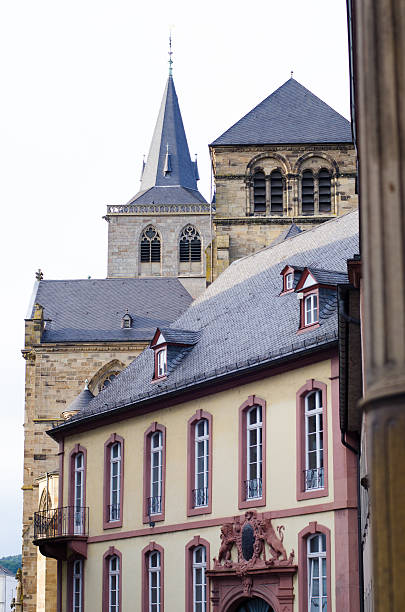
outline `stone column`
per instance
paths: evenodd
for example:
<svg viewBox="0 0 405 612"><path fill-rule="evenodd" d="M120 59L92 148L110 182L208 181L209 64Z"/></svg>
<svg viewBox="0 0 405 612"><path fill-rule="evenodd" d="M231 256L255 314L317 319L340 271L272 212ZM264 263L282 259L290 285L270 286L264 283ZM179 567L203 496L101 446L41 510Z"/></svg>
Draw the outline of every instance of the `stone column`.
<svg viewBox="0 0 405 612"><path fill-rule="evenodd" d="M353 0L354 16L354 43L356 102L356 115L360 168L360 195L362 250L364 277L364 313L363 328L365 352L364 358L365 370L364 409L367 413L368 462L370 469L373 556L374 612L399 612L404 609L405 593L405 326L405 6L404 0Z"/></svg>

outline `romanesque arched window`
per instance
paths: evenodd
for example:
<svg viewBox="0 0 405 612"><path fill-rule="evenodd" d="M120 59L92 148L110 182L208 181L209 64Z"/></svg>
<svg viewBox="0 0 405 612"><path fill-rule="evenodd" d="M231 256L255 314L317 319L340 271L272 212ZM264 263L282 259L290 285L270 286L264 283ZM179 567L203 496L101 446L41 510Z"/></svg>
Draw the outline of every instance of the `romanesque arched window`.
<svg viewBox="0 0 405 612"><path fill-rule="evenodd" d="M259 171L254 174L253 181L253 189L254 211L256 213L265 213L266 209L266 190L265 175L263 171Z"/></svg>
<svg viewBox="0 0 405 612"><path fill-rule="evenodd" d="M302 202L302 214L314 214L314 179L313 174L311 170L305 170L302 174L302 184L301 188Z"/></svg>
<svg viewBox="0 0 405 612"><path fill-rule="evenodd" d="M319 212L331 212L331 175L328 169L322 168L319 173L318 177L319 191Z"/></svg>
<svg viewBox="0 0 405 612"><path fill-rule="evenodd" d="M161 239L159 234L155 227L149 224L144 230L141 237L140 254L141 262L144 263L161 262Z"/></svg>
<svg viewBox="0 0 405 612"><path fill-rule="evenodd" d="M179 254L180 262L201 262L201 237L196 228L191 225L187 225L182 231L180 236L179 247Z"/></svg>
<svg viewBox="0 0 405 612"><path fill-rule="evenodd" d="M278 170L274 170L270 176L270 193L271 213L282 214L283 210L283 181L281 172Z"/></svg>

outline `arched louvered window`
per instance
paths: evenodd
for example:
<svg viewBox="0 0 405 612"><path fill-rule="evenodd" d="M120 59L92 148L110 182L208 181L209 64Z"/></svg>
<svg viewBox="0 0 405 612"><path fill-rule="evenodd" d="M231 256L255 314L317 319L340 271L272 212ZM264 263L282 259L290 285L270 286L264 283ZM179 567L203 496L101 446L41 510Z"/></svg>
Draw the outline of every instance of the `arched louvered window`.
<svg viewBox="0 0 405 612"><path fill-rule="evenodd" d="M151 225L143 231L141 239L141 262L145 263L154 262L161 262L161 241L160 236L156 229Z"/></svg>
<svg viewBox="0 0 405 612"><path fill-rule="evenodd" d="M324 168L320 170L318 177L319 185L319 212L331 212L331 177L330 172Z"/></svg>
<svg viewBox="0 0 405 612"><path fill-rule="evenodd" d="M271 206L271 212L274 213L282 214L283 210L283 186L282 175L279 170L274 170L270 176L270 184L271 192L270 196Z"/></svg>
<svg viewBox="0 0 405 612"><path fill-rule="evenodd" d="M253 188L254 210L255 213L262 213L266 211L266 192L265 177L265 173L260 171L255 173L253 180Z"/></svg>
<svg viewBox="0 0 405 612"><path fill-rule="evenodd" d="M302 214L314 214L314 180L313 175L311 170L305 170L302 175Z"/></svg>
<svg viewBox="0 0 405 612"><path fill-rule="evenodd" d="M188 225L182 230L179 243L179 252L180 262L201 262L201 240L200 235L196 229L196 228L191 225Z"/></svg>

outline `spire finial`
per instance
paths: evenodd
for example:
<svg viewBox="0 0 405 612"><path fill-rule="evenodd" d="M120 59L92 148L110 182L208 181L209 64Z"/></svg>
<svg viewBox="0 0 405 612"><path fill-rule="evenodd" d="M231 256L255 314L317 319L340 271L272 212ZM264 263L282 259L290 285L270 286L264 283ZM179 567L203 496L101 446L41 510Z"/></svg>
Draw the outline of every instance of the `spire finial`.
<svg viewBox="0 0 405 612"><path fill-rule="evenodd" d="M290 78L293 78L293 70L291 70L291 74Z"/></svg>
<svg viewBox="0 0 405 612"><path fill-rule="evenodd" d="M172 76L173 72L172 65L173 65L172 54L173 56L172 47L172 42L171 31L170 29L169 38L169 53L168 51L169 59L168 61L169 65L169 77Z"/></svg>

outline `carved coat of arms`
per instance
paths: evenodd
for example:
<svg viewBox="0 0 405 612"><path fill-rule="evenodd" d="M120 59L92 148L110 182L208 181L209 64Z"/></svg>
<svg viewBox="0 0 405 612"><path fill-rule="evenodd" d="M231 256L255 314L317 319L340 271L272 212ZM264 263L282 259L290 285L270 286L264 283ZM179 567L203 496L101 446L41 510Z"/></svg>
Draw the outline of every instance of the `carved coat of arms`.
<svg viewBox="0 0 405 612"><path fill-rule="evenodd" d="M249 582L246 578L246 574L253 568L266 567L288 566L293 565L294 555L293 550L288 557L283 544L284 526L278 526L275 531L270 518L259 518L256 511L250 510L245 513L244 517L235 517L234 523L228 523L222 526L220 535L221 543L218 556L214 561L214 569L226 568L235 570L238 575L245 578L247 592L249 588ZM232 550L235 545L237 550L237 561L232 561Z"/></svg>

